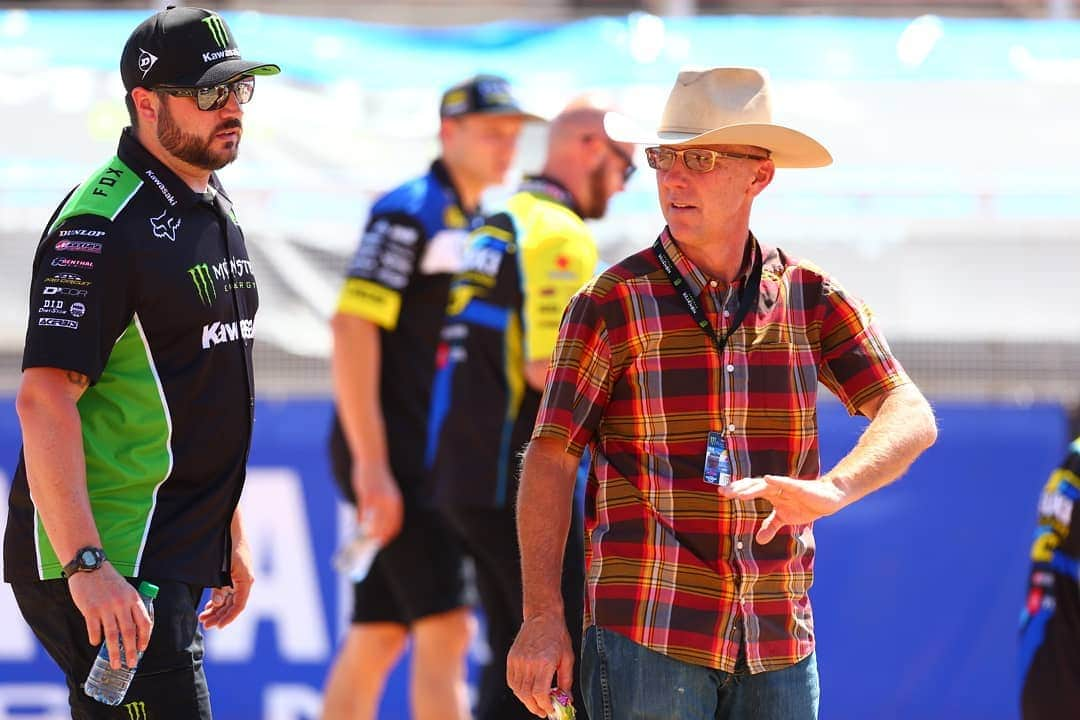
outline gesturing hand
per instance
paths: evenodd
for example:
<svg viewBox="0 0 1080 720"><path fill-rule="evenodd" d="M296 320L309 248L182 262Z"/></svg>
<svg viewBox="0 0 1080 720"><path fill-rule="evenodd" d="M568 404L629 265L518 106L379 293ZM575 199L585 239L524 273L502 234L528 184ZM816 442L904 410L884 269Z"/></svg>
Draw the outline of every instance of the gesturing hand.
<svg viewBox="0 0 1080 720"><path fill-rule="evenodd" d="M782 476L766 475L762 477L748 478L735 481L728 487L720 489L721 495L729 499L747 500L757 498L764 498L772 504L773 509L755 535L757 543L765 544L771 541L783 526L805 524L836 512L844 506L846 497L843 491L829 480L800 480Z"/></svg>

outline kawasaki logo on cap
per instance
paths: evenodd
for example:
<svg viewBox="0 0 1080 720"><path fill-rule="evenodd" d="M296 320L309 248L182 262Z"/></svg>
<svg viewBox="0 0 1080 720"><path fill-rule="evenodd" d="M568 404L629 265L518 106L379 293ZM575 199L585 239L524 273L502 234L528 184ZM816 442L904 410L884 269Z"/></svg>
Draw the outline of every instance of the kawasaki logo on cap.
<svg viewBox="0 0 1080 720"><path fill-rule="evenodd" d="M201 21L206 24L212 38L219 47L226 48L229 42L228 33L224 22L222 18L214 13Z"/></svg>

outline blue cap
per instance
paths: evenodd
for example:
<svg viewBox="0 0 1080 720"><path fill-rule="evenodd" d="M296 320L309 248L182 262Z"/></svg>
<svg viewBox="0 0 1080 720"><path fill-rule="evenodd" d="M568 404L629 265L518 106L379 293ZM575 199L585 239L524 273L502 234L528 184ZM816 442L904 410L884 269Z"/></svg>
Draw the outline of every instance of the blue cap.
<svg viewBox="0 0 1080 720"><path fill-rule="evenodd" d="M545 118L525 111L513 93L508 80L499 76L487 74L480 74L458 83L444 92L440 105L440 117L446 118L474 114L520 116L527 120L545 121Z"/></svg>

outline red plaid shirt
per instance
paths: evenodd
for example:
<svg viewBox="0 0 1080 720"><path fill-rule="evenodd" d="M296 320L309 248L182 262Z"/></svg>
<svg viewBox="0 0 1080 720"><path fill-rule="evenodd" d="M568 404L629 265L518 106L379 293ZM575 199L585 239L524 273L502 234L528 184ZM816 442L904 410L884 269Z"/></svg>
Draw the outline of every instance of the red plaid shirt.
<svg viewBox="0 0 1080 720"><path fill-rule="evenodd" d="M567 306L533 437L556 438L574 455L590 444L594 453L586 496L586 626L594 623L679 660L732 672L742 642L751 673L791 666L814 650L814 632L808 591L813 579L814 540L811 526L786 527L767 545L756 544L754 534L772 508L766 500L726 501L703 478L707 433L721 430L729 448L733 479L775 474L812 481L820 476L816 404L819 379L855 414L860 406L909 380L890 351L868 308L812 265L750 239L764 266L758 299L719 357L710 338L697 326L650 248L626 258L586 285ZM711 281L686 258L665 229L660 240L722 338L739 308L739 289ZM748 268L737 284L746 284Z"/></svg>

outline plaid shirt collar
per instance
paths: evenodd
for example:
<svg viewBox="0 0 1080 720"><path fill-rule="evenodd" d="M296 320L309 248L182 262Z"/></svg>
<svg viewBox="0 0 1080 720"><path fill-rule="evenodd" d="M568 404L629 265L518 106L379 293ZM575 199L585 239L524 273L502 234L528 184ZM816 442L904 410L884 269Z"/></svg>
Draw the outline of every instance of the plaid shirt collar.
<svg viewBox="0 0 1080 720"><path fill-rule="evenodd" d="M669 228L665 227L659 238L662 245L686 283L696 297L701 297L709 287L712 280L681 251ZM753 260L756 253L763 253L763 263L762 292L766 294L767 279L771 279L775 286L775 281L782 268L776 253L769 248L761 245L751 231L747 238L747 244L740 270L734 284L738 287L740 292L747 281L753 267ZM717 281L718 285L726 289L727 283Z"/></svg>

